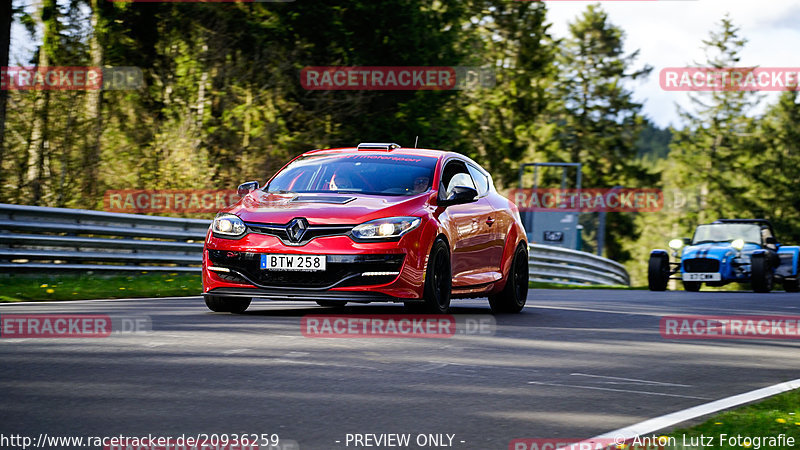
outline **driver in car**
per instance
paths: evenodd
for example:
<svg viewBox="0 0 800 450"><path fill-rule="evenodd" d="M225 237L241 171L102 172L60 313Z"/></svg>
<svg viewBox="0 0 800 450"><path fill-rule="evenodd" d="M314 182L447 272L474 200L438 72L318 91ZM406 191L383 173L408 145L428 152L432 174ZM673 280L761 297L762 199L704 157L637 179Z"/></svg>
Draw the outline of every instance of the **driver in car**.
<svg viewBox="0 0 800 450"><path fill-rule="evenodd" d="M427 189L429 182L429 178L427 177L417 177L414 181L413 187L412 190L413 193L419 193L423 192Z"/></svg>

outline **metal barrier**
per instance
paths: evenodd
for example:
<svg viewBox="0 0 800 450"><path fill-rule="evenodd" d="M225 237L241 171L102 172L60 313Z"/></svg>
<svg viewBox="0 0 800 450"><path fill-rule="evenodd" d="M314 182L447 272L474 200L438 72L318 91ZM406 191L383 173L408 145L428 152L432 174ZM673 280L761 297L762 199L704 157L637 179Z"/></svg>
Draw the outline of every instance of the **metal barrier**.
<svg viewBox="0 0 800 450"><path fill-rule="evenodd" d="M0 271L156 271L199 272L201 263L203 243L210 221L206 220L162 217L132 214L124 214L87 210L0 204ZM583 252L544 245L532 244L530 248L529 272L533 280L565 284L629 285L629 274L622 265L611 260Z"/></svg>
<svg viewBox="0 0 800 450"><path fill-rule="evenodd" d="M202 247L210 221L206 220L161 217L131 214L122 214L88 210L0 204L0 271L144 271L199 272L202 259Z"/></svg>
<svg viewBox="0 0 800 450"><path fill-rule="evenodd" d="M630 279L624 266L612 260L584 252L552 246L533 244L529 245L529 271L532 281L562 284L630 285Z"/></svg>

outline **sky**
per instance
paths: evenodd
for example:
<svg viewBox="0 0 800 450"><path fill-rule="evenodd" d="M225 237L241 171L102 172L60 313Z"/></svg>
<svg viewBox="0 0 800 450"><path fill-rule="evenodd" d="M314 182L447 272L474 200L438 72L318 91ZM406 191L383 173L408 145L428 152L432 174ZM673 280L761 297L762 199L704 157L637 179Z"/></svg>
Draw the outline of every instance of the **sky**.
<svg viewBox="0 0 800 450"><path fill-rule="evenodd" d="M608 0L600 2L603 9L608 12L609 22L622 28L626 32L625 47L627 53L640 49L638 63L653 65L653 71L648 80L631 85L636 100L644 103L643 113L659 126L683 126L676 111L676 103L688 108L688 94L681 92L666 92L659 87L658 74L663 67L685 67L703 63L705 59L701 41L708 39L710 31L717 29L726 12L741 30L740 35L749 40L742 53L741 66L782 67L800 67L800 0ZM569 24L593 2L576 0L550 0L548 4L548 20L552 23L551 30L555 37L566 37ZM775 101L776 93L765 94L761 108Z"/></svg>
<svg viewBox="0 0 800 450"><path fill-rule="evenodd" d="M681 92L666 92L661 89L658 82L658 72L665 67L686 67L705 61L701 42L708 37L710 31L718 28L720 20L728 13L735 24L741 28L741 35L749 40L742 54L742 66L781 67L800 67L800 0L608 0L600 2L603 9L607 11L611 22L626 31L625 46L627 53L640 49L639 63L653 66L653 71L648 79L631 85L636 100L644 104L643 113L657 125L683 127L676 110L676 103L688 107L688 94ZM567 36L568 25L593 2L580 0L549 0L548 5L548 21L552 24L551 31L556 38ZM16 23L12 32L12 66L28 58L36 46L21 26ZM760 109L776 100L776 93L764 95ZM36 0L15 0L15 4L31 5Z"/></svg>

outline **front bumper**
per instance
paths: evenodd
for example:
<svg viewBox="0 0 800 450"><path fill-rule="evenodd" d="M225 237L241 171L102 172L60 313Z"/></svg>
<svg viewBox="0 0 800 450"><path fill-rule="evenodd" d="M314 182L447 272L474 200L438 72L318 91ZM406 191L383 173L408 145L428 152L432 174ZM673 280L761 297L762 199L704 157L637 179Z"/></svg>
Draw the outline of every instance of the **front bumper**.
<svg viewBox="0 0 800 450"><path fill-rule="evenodd" d="M303 245L285 245L278 237L253 233L236 240L215 237L212 233L207 236L203 257L203 295L263 297L286 300L322 300L329 299L351 301L397 301L421 299L423 290L425 257L429 251L420 229L416 229L394 242L357 242L346 236L330 236L318 237ZM261 254L289 254L326 255L326 271L268 271L260 268Z"/></svg>

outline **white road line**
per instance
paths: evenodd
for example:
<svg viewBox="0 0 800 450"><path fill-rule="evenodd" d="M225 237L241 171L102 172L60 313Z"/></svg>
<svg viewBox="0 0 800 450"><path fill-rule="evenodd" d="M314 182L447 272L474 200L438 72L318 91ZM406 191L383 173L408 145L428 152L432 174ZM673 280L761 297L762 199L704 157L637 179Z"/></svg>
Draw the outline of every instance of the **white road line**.
<svg viewBox="0 0 800 450"><path fill-rule="evenodd" d="M647 391L643 391L619 389L608 388L588 386L573 385L556 383L546 382L529 381L528 384L562 387L582 389L597 390L619 392L633 393L638 394L660 396L673 397L694 399L707 400L709 399L706 397L689 396L685 395L664 393Z"/></svg>
<svg viewBox="0 0 800 450"><path fill-rule="evenodd" d="M686 421L759 400L788 391L800 388L800 379L793 380L718 400L644 421L630 426L611 431L584 441L588 443L596 439L611 439L625 441L638 436L649 435L658 431ZM580 448L580 442L575 448Z"/></svg>
<svg viewBox="0 0 800 450"><path fill-rule="evenodd" d="M249 351L251 349L245 348L241 349L233 349L227 350L222 353L225 355L232 355L241 353Z"/></svg>
<svg viewBox="0 0 800 450"><path fill-rule="evenodd" d="M657 317L661 317L669 313L654 313L638 312L616 311L588 308L567 307L563 307L536 305L526 305L525 308L546 309L561 310L576 311L591 312L611 314L642 316Z"/></svg>
<svg viewBox="0 0 800 450"><path fill-rule="evenodd" d="M658 385L666 386L683 387L692 387L692 385L669 383L655 381L636 379L607 376L597 375L578 373L571 373L570 376L578 376L599 378L622 381L638 382L638 383Z"/></svg>
<svg viewBox="0 0 800 450"><path fill-rule="evenodd" d="M18 305L48 305L53 306L60 305L65 306L71 304L93 302L112 302L135 301L173 300L178 299L199 299L203 297L196 295L191 296L181 297L165 297L153 298L149 297L135 298L105 299L68 300L48 301L13 302L6 302L0 303L0 307L8 307Z"/></svg>

